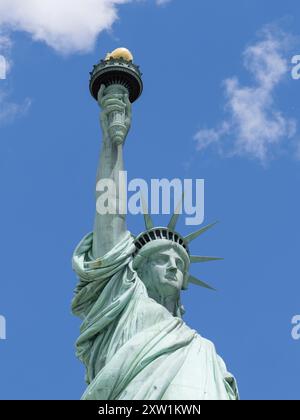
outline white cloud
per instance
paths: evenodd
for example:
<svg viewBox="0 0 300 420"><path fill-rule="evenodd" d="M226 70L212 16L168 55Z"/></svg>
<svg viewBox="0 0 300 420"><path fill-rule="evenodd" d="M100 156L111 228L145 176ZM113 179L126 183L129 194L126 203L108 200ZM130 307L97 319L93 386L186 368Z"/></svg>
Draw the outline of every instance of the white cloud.
<svg viewBox="0 0 300 420"><path fill-rule="evenodd" d="M12 30L20 30L28 33L36 40L44 42L59 52L67 53L88 51L93 49L98 34L103 30L110 29L112 25L118 17L117 12L117 6L133 0L20 0L0 0L0 25L4 26Z"/></svg>
<svg viewBox="0 0 300 420"><path fill-rule="evenodd" d="M9 57L12 44L10 38L6 35L0 33L0 80L5 80L10 69L10 61Z"/></svg>
<svg viewBox="0 0 300 420"><path fill-rule="evenodd" d="M118 18L117 6L139 0L0 0L0 82L6 79L11 66L10 56L12 44L9 35L3 35L3 31L8 34L13 31L26 31L36 41L41 41L61 53L87 52L93 49L98 35L105 30L109 30ZM32 100L26 99L23 104L17 104L9 101L9 95L6 85L0 84L0 122L9 121L15 117L24 114L30 106ZM158 5L168 2L166 0L157 0Z"/></svg>
<svg viewBox="0 0 300 420"><path fill-rule="evenodd" d="M98 36L102 31L111 29L112 25L118 18L118 6L124 4L136 1L146 1L144 0L0 0L0 29L19 31L24 31L30 34L34 40L44 42L49 46L62 53L87 52L92 50ZM168 3L172 0L154 0L159 7Z"/></svg>
<svg viewBox="0 0 300 420"><path fill-rule="evenodd" d="M30 34L34 40L44 42L51 47L62 53L87 52L92 50L99 34L105 30L109 30L118 18L118 6L124 4L139 0L0 0L0 26L10 30L17 30L24 31ZM172 0L156 0L156 4L160 6L170 2Z"/></svg>
<svg viewBox="0 0 300 420"><path fill-rule="evenodd" d="M222 122L219 128L207 129L201 129L196 134L197 149L201 150L213 144L224 150L225 141L220 141L230 137L230 153L250 156L264 161L271 156L274 148L295 135L296 131L296 121L285 116L274 104L274 91L289 71L288 62L284 55L289 38L287 35L268 27L265 27L261 39L255 44L248 47L244 52L244 66L251 73L255 83L251 86L242 86L235 76L224 81L226 97L226 110L228 114L228 119Z"/></svg>
<svg viewBox="0 0 300 420"><path fill-rule="evenodd" d="M171 2L173 0L156 0L156 4L160 6L163 5L164 5Z"/></svg>
<svg viewBox="0 0 300 420"><path fill-rule="evenodd" d="M4 56L0 54L0 80L4 80L6 79L7 71L7 64L5 56Z"/></svg>
<svg viewBox="0 0 300 420"><path fill-rule="evenodd" d="M87 52L93 49L98 35L105 30L109 30L118 18L117 6L139 0L0 0L0 83L6 78L11 67L10 53L12 45L10 37L2 33L8 34L12 31L25 31L36 41L41 41L61 53ZM0 123L11 120L15 117L26 113L31 104L31 99L26 99L23 104L17 104L9 101L9 95L6 87L2 84L0 88ZM156 0L157 5L162 5L170 0Z"/></svg>

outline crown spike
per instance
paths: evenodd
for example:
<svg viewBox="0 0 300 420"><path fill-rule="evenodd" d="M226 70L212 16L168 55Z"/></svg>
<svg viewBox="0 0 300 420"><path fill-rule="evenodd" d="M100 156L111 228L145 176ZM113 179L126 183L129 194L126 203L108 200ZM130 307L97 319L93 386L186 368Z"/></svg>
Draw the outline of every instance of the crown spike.
<svg viewBox="0 0 300 420"><path fill-rule="evenodd" d="M195 277L191 275L189 275L189 277L188 282L202 287L207 288L211 290L216 291L216 289L215 289L206 283L201 280L200 280Z"/></svg>
<svg viewBox="0 0 300 420"><path fill-rule="evenodd" d="M182 193L182 196L179 201L169 223L167 227L168 229L174 231L180 214L180 209L181 209L184 197L184 190Z"/></svg>
<svg viewBox="0 0 300 420"><path fill-rule="evenodd" d="M210 224L202 228L195 232L188 235L184 238L187 243L188 241L188 243L192 241L202 234L203 233L214 226L214 225L218 223L218 221L215 222Z"/></svg>
<svg viewBox="0 0 300 420"><path fill-rule="evenodd" d="M143 210L145 225L146 229L149 230L153 228L154 226L151 216L149 214L148 210L148 206L145 201L142 192L141 193L141 201Z"/></svg>
<svg viewBox="0 0 300 420"><path fill-rule="evenodd" d="M213 261L218 260L223 260L224 258L215 257L199 256L190 256L190 262L193 263L197 263Z"/></svg>

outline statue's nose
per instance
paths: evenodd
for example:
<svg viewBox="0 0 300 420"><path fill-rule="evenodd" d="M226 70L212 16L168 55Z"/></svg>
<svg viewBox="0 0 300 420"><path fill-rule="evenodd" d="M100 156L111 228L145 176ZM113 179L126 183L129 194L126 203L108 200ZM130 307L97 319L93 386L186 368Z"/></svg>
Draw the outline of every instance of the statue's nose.
<svg viewBox="0 0 300 420"><path fill-rule="evenodd" d="M167 269L167 271L171 272L175 272L177 271L177 267L175 261L176 260L170 259Z"/></svg>

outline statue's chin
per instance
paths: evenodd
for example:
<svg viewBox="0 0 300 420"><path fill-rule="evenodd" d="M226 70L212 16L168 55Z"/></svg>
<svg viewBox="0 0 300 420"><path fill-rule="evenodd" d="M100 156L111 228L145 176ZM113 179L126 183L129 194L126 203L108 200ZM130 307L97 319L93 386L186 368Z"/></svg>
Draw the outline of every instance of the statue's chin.
<svg viewBox="0 0 300 420"><path fill-rule="evenodd" d="M173 300L175 303L178 299L180 294L180 290L174 285L169 284L165 282L159 287L159 291L148 290L148 295L159 303L163 304L164 301L169 301Z"/></svg>
<svg viewBox="0 0 300 420"><path fill-rule="evenodd" d="M161 282L162 289L163 288L167 290L165 291L176 293L178 294L180 291L182 287L181 283L180 282L177 278L178 277L174 277L166 276Z"/></svg>

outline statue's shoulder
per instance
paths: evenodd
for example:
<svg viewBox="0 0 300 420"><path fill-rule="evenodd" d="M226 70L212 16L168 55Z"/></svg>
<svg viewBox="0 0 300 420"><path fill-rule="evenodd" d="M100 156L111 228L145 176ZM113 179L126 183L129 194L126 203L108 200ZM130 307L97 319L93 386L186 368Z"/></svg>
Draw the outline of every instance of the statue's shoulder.
<svg viewBox="0 0 300 420"><path fill-rule="evenodd" d="M216 349L214 343L210 340L202 336L197 332L196 331L196 335L197 339L201 340L201 345L205 347L208 351L215 352L216 354Z"/></svg>

